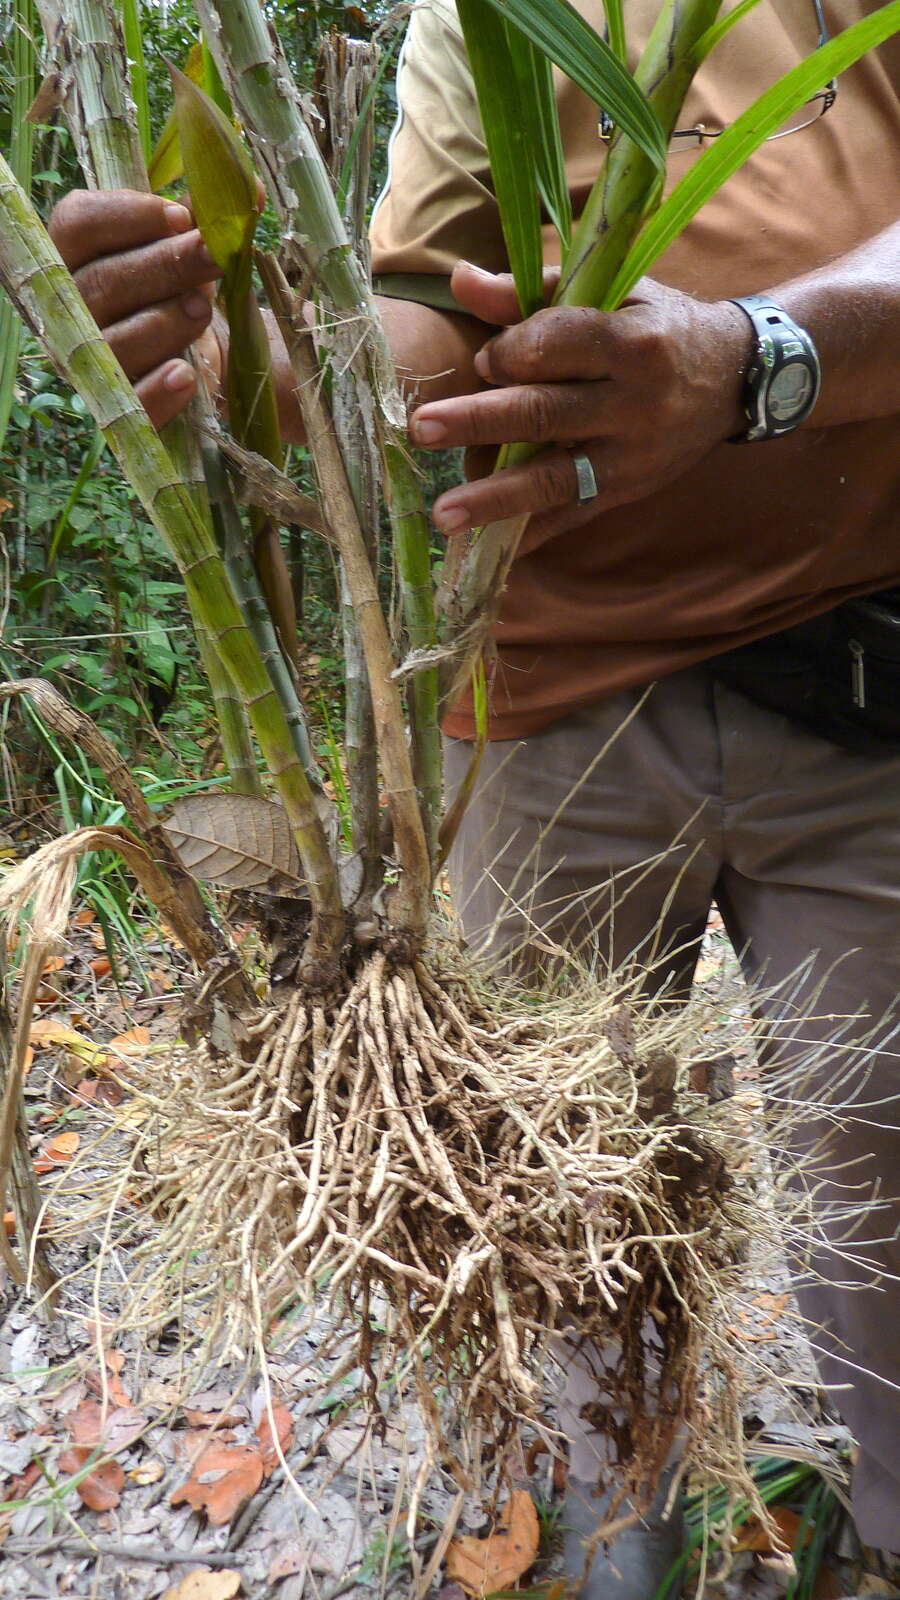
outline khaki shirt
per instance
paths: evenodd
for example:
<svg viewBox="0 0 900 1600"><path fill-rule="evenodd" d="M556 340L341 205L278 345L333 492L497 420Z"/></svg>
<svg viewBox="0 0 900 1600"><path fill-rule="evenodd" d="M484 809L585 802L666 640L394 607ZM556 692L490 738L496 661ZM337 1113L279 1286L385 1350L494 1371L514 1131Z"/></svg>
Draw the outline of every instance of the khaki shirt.
<svg viewBox="0 0 900 1600"><path fill-rule="evenodd" d="M780 440L718 447L668 487L531 549L526 538L513 568L496 628L499 661L492 694L492 738L518 738L594 699L652 679L826 610L851 594L900 583L900 419L893 417L825 429L809 426ZM841 76L837 103L824 118L803 130L765 144L705 207L651 270L657 279L706 300L761 291L815 268L873 236L900 216L900 41L894 39ZM373 266L377 275L426 274L437 286L461 257L496 271L507 266L472 81L453 4L429 0L412 15L398 71L399 119L392 138L388 181L372 221ZM762 0L709 56L690 91L680 125L725 126L769 84L815 46L813 0ZM570 186L577 215L604 158L596 106L558 74L557 91ZM625 21L635 59L657 10L657 0L627 0ZM856 0L825 0L833 34L876 7ZM445 725L456 736L472 736L471 714L463 702ZM696 156L682 152L669 157L669 183L676 181ZM595 0L577 0L583 16L602 29L604 8ZM554 259L554 234L546 229L547 259Z"/></svg>

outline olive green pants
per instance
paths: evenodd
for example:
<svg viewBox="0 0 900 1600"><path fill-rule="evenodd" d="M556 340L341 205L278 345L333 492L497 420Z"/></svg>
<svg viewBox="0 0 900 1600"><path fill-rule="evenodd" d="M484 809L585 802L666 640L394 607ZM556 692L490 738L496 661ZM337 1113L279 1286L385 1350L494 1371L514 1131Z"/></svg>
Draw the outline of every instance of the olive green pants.
<svg viewBox="0 0 900 1600"><path fill-rule="evenodd" d="M716 899L747 978L766 987L758 1006L767 1023L770 1057L798 1065L790 1097L839 1106L839 1115L814 1110L795 1118L790 1147L814 1168L820 1216L817 1245L799 1270L795 1285L826 1385L861 1446L853 1489L858 1532L868 1544L900 1553L900 791L900 758L869 758L845 752L714 682L701 668L572 713L526 740L490 744L449 866L466 937L506 960L546 961L559 943L603 964L636 960L651 969L653 986L683 986L690 978L712 899ZM448 746L448 781L454 790L468 766L470 749L463 741ZM848 1223L834 1214L849 1204L859 1213L848 1244Z"/></svg>

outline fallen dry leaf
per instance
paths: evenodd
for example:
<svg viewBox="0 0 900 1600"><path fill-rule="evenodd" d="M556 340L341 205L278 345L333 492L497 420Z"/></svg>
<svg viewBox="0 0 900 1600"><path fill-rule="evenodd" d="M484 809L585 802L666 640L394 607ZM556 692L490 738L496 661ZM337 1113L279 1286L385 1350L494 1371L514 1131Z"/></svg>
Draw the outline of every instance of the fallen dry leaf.
<svg viewBox="0 0 900 1600"><path fill-rule="evenodd" d="M77 1493L84 1504L94 1511L104 1511L112 1509L119 1504L121 1491L125 1483L125 1474L120 1462L113 1460L106 1460L98 1463L76 1485ZM77 1474L94 1453L87 1446L74 1446L62 1451L59 1460L59 1467L65 1473Z"/></svg>
<svg viewBox="0 0 900 1600"><path fill-rule="evenodd" d="M45 1145L44 1149L34 1162L34 1168L37 1173L44 1173L68 1162L80 1147L80 1136L73 1130L68 1130L61 1133Z"/></svg>
<svg viewBox="0 0 900 1600"><path fill-rule="evenodd" d="M241 1580L240 1573L232 1569L220 1569L216 1571L201 1567L193 1570L176 1585L165 1591L162 1600L230 1600L240 1592Z"/></svg>
<svg viewBox="0 0 900 1600"><path fill-rule="evenodd" d="M296 1539L280 1545L267 1571L267 1581L271 1586L283 1578L302 1572L307 1564L306 1555Z"/></svg>
<svg viewBox="0 0 900 1600"><path fill-rule="evenodd" d="M248 1499L259 1489L264 1477L263 1455L254 1447L213 1444L207 1447L198 1458L189 1479L171 1493L170 1504L176 1506L186 1501L195 1511L205 1510L210 1524L217 1526L229 1523Z"/></svg>
<svg viewBox="0 0 900 1600"><path fill-rule="evenodd" d="M280 1463L280 1457L273 1438L271 1422L274 1415L277 1439L281 1454L285 1454L293 1441L294 1423L290 1412L284 1405L274 1405L271 1416L268 1410L261 1417L256 1430L259 1438L265 1475L268 1477Z"/></svg>
<svg viewBox="0 0 900 1600"><path fill-rule="evenodd" d="M137 1025L112 1038L109 1042L107 1047L111 1053L123 1058L141 1056L150 1044L150 1034L149 1029L142 1025Z"/></svg>
<svg viewBox="0 0 900 1600"><path fill-rule="evenodd" d="M4 1212L3 1222L4 1230L6 1237L13 1237L16 1232L16 1219L15 1214L12 1210Z"/></svg>
<svg viewBox="0 0 900 1600"><path fill-rule="evenodd" d="M445 1570L448 1579L458 1582L470 1596L482 1597L494 1591L511 1587L531 1568L537 1558L540 1536L538 1517L531 1495L525 1490L514 1490L498 1518L496 1530L483 1539L467 1535L454 1538L448 1547Z"/></svg>
<svg viewBox="0 0 900 1600"><path fill-rule="evenodd" d="M91 960L89 964L90 969L98 979L107 975L111 972L111 964L108 956L102 956Z"/></svg>
<svg viewBox="0 0 900 1600"><path fill-rule="evenodd" d="M96 1070L106 1062L106 1049L99 1045L67 1024L51 1018L41 1018L32 1023L29 1032L29 1043L36 1051L52 1046L62 1046L89 1068Z"/></svg>
<svg viewBox="0 0 900 1600"><path fill-rule="evenodd" d="M763 1526L757 1518L751 1518L736 1535L734 1546L735 1551L751 1551L760 1554L782 1554L774 1538ZM789 1551L794 1549L802 1520L799 1514L785 1507L775 1506L770 1508L769 1515L781 1537L782 1543ZM811 1539L815 1527L807 1527L803 1542L805 1547Z"/></svg>
<svg viewBox="0 0 900 1600"><path fill-rule="evenodd" d="M159 1482L164 1475L165 1469L161 1462L153 1459L130 1470L127 1475L129 1479L139 1486L147 1486Z"/></svg>

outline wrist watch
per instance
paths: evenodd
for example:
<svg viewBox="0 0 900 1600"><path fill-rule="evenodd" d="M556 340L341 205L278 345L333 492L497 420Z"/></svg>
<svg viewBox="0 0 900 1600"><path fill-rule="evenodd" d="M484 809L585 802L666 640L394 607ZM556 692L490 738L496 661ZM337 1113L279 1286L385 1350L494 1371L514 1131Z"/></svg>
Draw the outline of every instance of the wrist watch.
<svg viewBox="0 0 900 1600"><path fill-rule="evenodd" d="M753 326L756 342L746 374L742 403L749 422L748 432L734 436L733 442L747 442L774 438L792 431L808 417L817 399L821 383L821 370L817 352L811 336L796 324L784 310L764 295L754 295L730 300L744 311Z"/></svg>

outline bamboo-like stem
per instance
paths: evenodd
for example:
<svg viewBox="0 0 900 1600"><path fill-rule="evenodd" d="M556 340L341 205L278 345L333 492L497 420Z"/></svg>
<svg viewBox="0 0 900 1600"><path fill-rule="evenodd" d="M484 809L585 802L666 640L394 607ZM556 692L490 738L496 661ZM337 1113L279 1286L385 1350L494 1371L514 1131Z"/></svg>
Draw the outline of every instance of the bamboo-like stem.
<svg viewBox="0 0 900 1600"><path fill-rule="evenodd" d="M345 750L353 848L363 867L358 908L363 917L381 881L382 863L380 844L381 823L374 718L363 647L346 573L340 564L340 602L345 672ZM361 407L354 371L332 369L331 395L334 424L359 517L367 554L377 576L379 568L379 511L382 471L372 414ZM369 43L349 41L341 35L327 34L321 44L316 75L321 84L332 182L338 182L377 61L377 48ZM366 215L372 139L371 116L358 140L346 193L343 221L356 251L366 250Z"/></svg>
<svg viewBox="0 0 900 1600"><path fill-rule="evenodd" d="M430 860L405 732L400 692L392 674L394 665L386 622L333 423L322 391L321 376L310 333L281 269L272 257L260 257L260 267L268 297L285 341L296 379L310 448L320 489L345 570L363 644L372 698L376 736L401 877L389 903L393 925L418 937L424 933L430 901Z"/></svg>
<svg viewBox="0 0 900 1600"><path fill-rule="evenodd" d="M37 0L45 34L66 86L64 109L85 181L90 188L131 188L146 192L149 187L137 109L129 91L130 77L129 61L119 16L107 0ZM192 616L202 662L208 678L230 778L237 792L262 794L245 709L194 610ZM183 481L191 487L198 513L209 520L209 509L195 427L189 417L181 414L168 424L162 437Z"/></svg>
<svg viewBox="0 0 900 1600"><path fill-rule="evenodd" d="M662 197L662 178L650 159L621 131L613 137L608 156L576 227L554 300L556 304L587 305L608 309L607 292L640 228ZM529 517L503 519L474 532L470 539L452 541L438 596L442 643L448 648L448 658L442 670L442 702L449 708L470 680L473 666L487 643L507 577ZM722 0L665 0L634 75L646 94L668 138L675 124L698 64L697 45L719 12ZM538 447L524 445L503 449L500 466L527 460Z"/></svg>
<svg viewBox="0 0 900 1600"><path fill-rule="evenodd" d="M330 329L333 366L360 374L360 405L365 409L367 394L373 394L382 434L384 459L395 465L406 448L406 415L390 350L364 266L352 248L336 202L327 168L300 108L300 96L276 38L271 33L258 0L247 0L239 7L216 0L197 0L197 9L220 72L244 124L282 223L284 247L290 260L313 287L334 321ZM399 569L417 575L430 547L428 522L420 503L414 512L410 503L414 482L407 479L390 496L397 519L392 528ZM404 615L411 645L417 650L433 649L438 639L432 592L409 589L400 576ZM437 705L436 667L429 667L416 676L414 692L422 702L411 733L418 750L425 739L437 741L436 720L428 708ZM416 767L428 773L430 762L416 758ZM380 692L372 683L373 698Z"/></svg>
<svg viewBox="0 0 900 1600"><path fill-rule="evenodd" d="M13 1078L18 1076L13 1048L14 1030L6 999L5 939L0 939L0 1101L5 1101L8 1095L16 1104L15 1123L10 1142L9 1183L19 1230L21 1254L24 1258L33 1250L36 1277L40 1288L48 1292L56 1281L42 1243L36 1235L41 1213L42 1200L35 1173L23 1099ZM6 1238L5 1229L1 1240L3 1258L15 1282L25 1278L20 1264Z"/></svg>
<svg viewBox="0 0 900 1600"><path fill-rule="evenodd" d="M294 750L313 788L319 789L319 772L310 744L305 720L293 676L282 649L254 562L247 544L243 526L227 483L219 454L214 445L204 444L206 482L209 486L213 518L228 577L244 617L279 699L292 739Z"/></svg>
<svg viewBox="0 0 900 1600"><path fill-rule="evenodd" d="M14 76L11 112L10 164L18 180L28 193L31 188L33 145L33 126L26 116L34 97L35 81L35 49L34 42L35 20L34 0L16 0L13 15L12 67ZM5 301L0 308L0 449L3 444L12 407L21 338L21 324L12 305Z"/></svg>
<svg viewBox="0 0 900 1600"><path fill-rule="evenodd" d="M103 339L29 201L0 156L0 281L64 378L82 395L147 513L172 552L195 609L242 696L261 749L287 812L308 879L315 920L312 950L328 959L342 935L342 915L338 880L310 785L297 758L283 712L255 645L248 632L207 527L113 353Z"/></svg>

